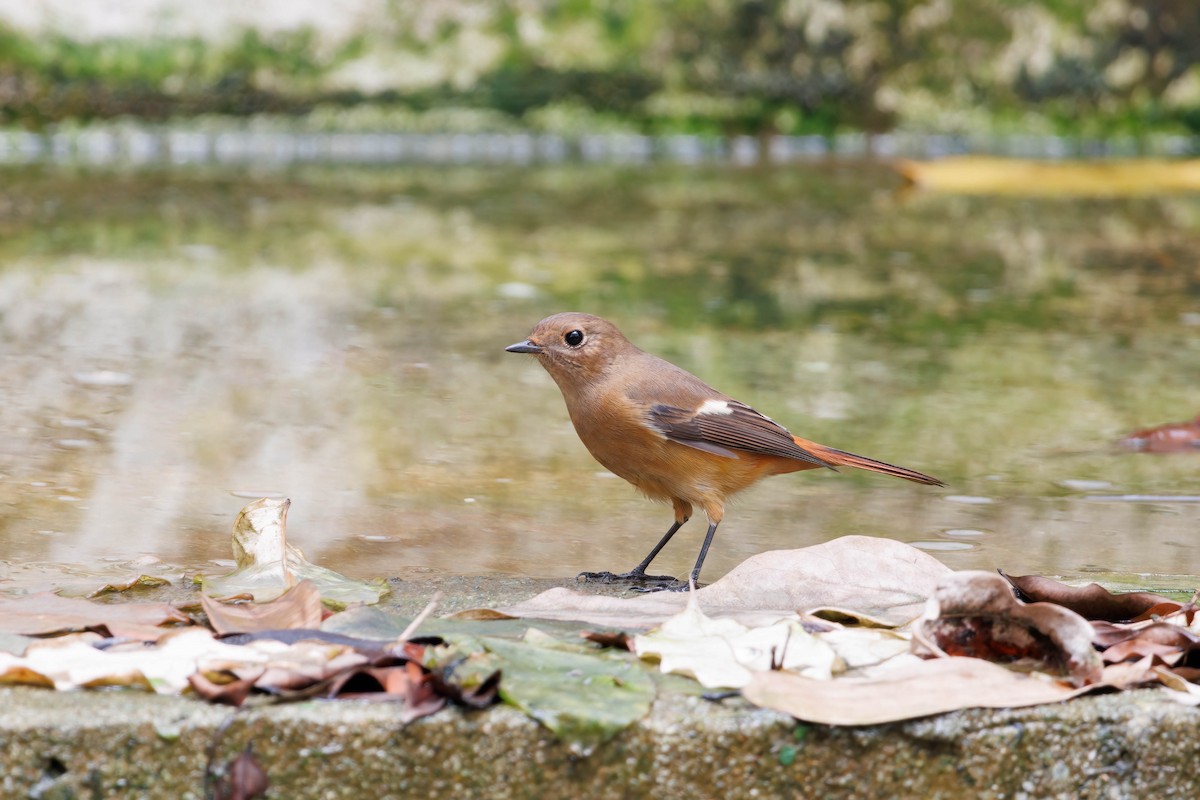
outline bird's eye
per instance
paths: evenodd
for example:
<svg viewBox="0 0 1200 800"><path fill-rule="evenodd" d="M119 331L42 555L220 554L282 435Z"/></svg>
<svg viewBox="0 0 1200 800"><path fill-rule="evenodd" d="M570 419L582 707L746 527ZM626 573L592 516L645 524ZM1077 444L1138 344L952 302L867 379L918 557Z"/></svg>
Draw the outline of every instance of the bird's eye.
<svg viewBox="0 0 1200 800"><path fill-rule="evenodd" d="M576 329L569 332L564 336L564 340L567 345L571 347L579 347L583 342L585 337L581 330Z"/></svg>

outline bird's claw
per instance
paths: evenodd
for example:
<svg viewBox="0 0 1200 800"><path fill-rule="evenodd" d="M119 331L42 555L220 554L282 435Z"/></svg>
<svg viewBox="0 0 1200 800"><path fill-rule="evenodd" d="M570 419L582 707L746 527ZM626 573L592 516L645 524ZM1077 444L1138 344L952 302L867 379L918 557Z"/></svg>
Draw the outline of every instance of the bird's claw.
<svg viewBox="0 0 1200 800"><path fill-rule="evenodd" d="M653 588L646 587L645 591L654 591L665 588L670 584L677 583L675 576L657 575L650 575L633 570L627 573L617 574L610 572L581 572L576 577L576 581L580 583L598 583L607 584L628 582L626 583L659 585ZM683 588L687 588L685 583Z"/></svg>

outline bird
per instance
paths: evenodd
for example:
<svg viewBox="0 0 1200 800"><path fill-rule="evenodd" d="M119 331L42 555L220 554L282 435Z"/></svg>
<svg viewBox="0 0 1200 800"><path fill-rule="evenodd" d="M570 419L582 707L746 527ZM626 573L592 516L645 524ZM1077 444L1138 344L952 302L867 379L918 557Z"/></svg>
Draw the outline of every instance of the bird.
<svg viewBox="0 0 1200 800"><path fill-rule="evenodd" d="M729 499L765 477L818 468L854 467L938 487L946 484L923 473L805 440L750 406L720 392L678 366L638 348L610 321L590 314L564 311L537 322L526 339L506 347L506 352L533 355L557 384L576 432L591 455L608 470L630 483L650 499L672 503L675 521L640 564L626 573L586 572L577 576L581 581L626 582L680 590L696 583ZM707 533L687 584L672 576L648 575L646 569L698 506L708 519Z"/></svg>

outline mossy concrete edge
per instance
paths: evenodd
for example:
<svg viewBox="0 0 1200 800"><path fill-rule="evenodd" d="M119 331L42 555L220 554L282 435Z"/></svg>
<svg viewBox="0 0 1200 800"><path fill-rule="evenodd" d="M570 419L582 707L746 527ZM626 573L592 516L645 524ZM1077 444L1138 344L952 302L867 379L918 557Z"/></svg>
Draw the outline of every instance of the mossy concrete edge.
<svg viewBox="0 0 1200 800"><path fill-rule="evenodd" d="M1195 797L1200 770L1200 713L1151 690L1079 698L1068 703L1015 710L968 710L915 721L857 728L799 725L789 716L751 707L739 698L719 703L671 694L657 702L651 714L587 757L579 756L532 720L505 706L471 713L452 708L404 727L393 703L314 701L237 710L189 699L124 692L57 692L25 688L0 688L0 797L68 798L114 797L203 798L209 748L222 765L249 744L271 780L270 797L393 798L428 796L508 798L749 797L993 797L1082 798Z"/></svg>

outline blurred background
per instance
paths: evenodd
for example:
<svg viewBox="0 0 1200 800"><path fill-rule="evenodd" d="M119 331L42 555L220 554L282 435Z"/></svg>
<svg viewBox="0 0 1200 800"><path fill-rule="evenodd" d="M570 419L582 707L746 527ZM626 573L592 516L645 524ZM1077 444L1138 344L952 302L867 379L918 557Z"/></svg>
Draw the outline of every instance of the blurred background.
<svg viewBox="0 0 1200 800"><path fill-rule="evenodd" d="M686 0L330 1L0 0L0 591L24 591L135 564L217 572L236 510L258 496L290 496L289 535L315 562L356 576L505 573L567 578L582 570L629 569L665 531L672 515L599 468L575 438L556 387L532 360L502 352L544 315L574 308L612 318L639 346L672 360L808 438L938 475L945 491L863 474L807 474L773 479L744 494L728 515L705 568L708 581L762 549L800 547L849 533L889 536L928 549L951 566L1061 575L1153 587L1190 586L1199 572L1200 430L1180 426L1173 453L1134 452L1116 442L1137 428L1191 420L1200 410L1200 200L1187 178L1200 145L1200 6L1186 0L873 0ZM686 572L704 531L694 521L655 562L663 571ZM928 161L955 169L954 191L904 180ZM963 154L1035 159L1022 180Z"/></svg>

